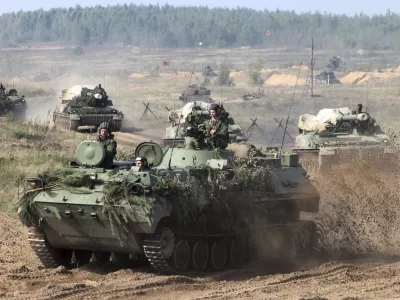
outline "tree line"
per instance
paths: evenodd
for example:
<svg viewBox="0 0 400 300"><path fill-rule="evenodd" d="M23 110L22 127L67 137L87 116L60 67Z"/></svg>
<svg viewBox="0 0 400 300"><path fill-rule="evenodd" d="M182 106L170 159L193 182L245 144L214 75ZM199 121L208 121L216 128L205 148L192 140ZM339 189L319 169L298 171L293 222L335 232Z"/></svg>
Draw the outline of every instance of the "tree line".
<svg viewBox="0 0 400 300"><path fill-rule="evenodd" d="M122 43L140 47L174 48L183 47L201 47L223 47L257 46L266 47L288 46L293 47L309 47L312 36L318 43L317 48L362 48L371 50L386 49L400 49L400 15L388 12L384 15L367 16L363 13L353 16L313 13L296 14L292 11L260 11L244 8L233 9L198 7L180 7L152 5L147 6L130 4L104 7L100 6L84 8L77 6L73 8L44 10L0 14L0 44L7 45L36 42L70 42L77 45ZM271 32L270 36L265 35L267 31Z"/></svg>

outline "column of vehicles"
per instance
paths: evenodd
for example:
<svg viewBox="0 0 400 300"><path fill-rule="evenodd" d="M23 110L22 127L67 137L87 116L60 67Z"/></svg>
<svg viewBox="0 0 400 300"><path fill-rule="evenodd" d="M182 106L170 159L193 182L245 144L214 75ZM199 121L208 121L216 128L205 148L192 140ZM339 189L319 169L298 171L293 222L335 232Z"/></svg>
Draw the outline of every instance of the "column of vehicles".
<svg viewBox="0 0 400 300"><path fill-rule="evenodd" d="M389 137L382 132L374 119L360 107L356 109L346 108L321 110L316 116L304 115L299 118L299 130L294 151L287 153L271 146L263 150L246 143L238 143L233 130L229 134L229 142L247 148L247 155L241 156L231 146L224 149L214 149L205 141L202 123L208 119L208 102L192 102L186 104L181 110L170 112L169 118L173 125L167 132L176 132L163 147L153 142L143 142L136 147L135 156L145 158L149 164L148 168L138 168L134 161L116 161L110 166L104 166L106 151L100 142L93 140L82 141L76 148L76 159L63 169L50 172L26 179L26 192L19 202L19 215L22 222L29 227L29 243L44 267L81 265L93 261L115 261L124 263L134 259L145 258L157 272L184 273L195 271L214 271L240 267L246 260L259 259L293 261L308 255L314 251L317 240L314 219L319 210L319 194L307 176L306 155L310 155L320 163L320 157L326 154L340 157L340 152L378 146L385 149L390 147Z"/></svg>

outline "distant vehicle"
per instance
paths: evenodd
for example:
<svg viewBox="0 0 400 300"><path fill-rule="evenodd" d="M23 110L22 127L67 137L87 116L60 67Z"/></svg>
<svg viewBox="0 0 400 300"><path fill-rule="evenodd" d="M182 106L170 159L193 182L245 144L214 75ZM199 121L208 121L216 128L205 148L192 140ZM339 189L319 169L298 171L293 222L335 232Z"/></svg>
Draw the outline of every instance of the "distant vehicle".
<svg viewBox="0 0 400 300"><path fill-rule="evenodd" d="M57 104L53 116L53 120L56 126L68 130L77 131L96 130L102 122L108 122L112 131L120 131L124 116L122 112L113 107L113 102L109 98L105 90L99 85L95 87L78 85L68 89L62 89L60 99Z"/></svg>
<svg viewBox="0 0 400 300"><path fill-rule="evenodd" d="M211 91L205 87L201 85L197 84L193 84L188 86L186 90L182 92L181 96L179 96L179 100L183 101L185 103L189 102L200 101L210 103L214 103L214 100L210 98L211 92Z"/></svg>
<svg viewBox="0 0 400 300"><path fill-rule="evenodd" d="M26 114L27 106L24 94L23 96L19 96L17 90L13 88L6 92L5 86L1 85L0 90L0 119L8 115L9 115L18 120L24 121L26 118Z"/></svg>
<svg viewBox="0 0 400 300"><path fill-rule="evenodd" d="M318 83L323 84L341 84L341 83L335 76L333 71L322 71L320 74L315 77L315 81Z"/></svg>
<svg viewBox="0 0 400 300"><path fill-rule="evenodd" d="M316 116L307 114L300 116L298 126L300 134L296 138L294 151L300 155L300 160L303 166L310 172L314 171L353 159L362 158L375 158L392 153L390 140L389 136L382 131L375 119L371 117L369 113L362 111L362 105L359 104L357 110L347 107L332 109L321 109Z"/></svg>

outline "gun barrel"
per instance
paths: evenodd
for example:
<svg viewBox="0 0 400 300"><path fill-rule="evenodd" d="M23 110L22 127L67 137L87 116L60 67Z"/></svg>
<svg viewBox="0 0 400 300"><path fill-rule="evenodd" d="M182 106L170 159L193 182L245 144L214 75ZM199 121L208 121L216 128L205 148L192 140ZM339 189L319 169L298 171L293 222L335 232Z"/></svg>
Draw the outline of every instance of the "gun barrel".
<svg viewBox="0 0 400 300"><path fill-rule="evenodd" d="M362 121L367 121L369 119L369 115L365 113L359 113L361 114L351 115L345 115L337 116L336 121L353 121L357 120Z"/></svg>
<svg viewBox="0 0 400 300"><path fill-rule="evenodd" d="M207 111L203 111L199 110L191 113L193 113L193 114L198 116L205 115L209 115L209 112Z"/></svg>

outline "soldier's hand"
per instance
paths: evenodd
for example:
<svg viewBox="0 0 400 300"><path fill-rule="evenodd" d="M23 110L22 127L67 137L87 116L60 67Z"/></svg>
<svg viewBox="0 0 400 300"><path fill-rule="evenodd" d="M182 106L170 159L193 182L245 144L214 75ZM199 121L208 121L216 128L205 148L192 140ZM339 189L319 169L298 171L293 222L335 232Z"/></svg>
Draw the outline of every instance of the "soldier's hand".
<svg viewBox="0 0 400 300"><path fill-rule="evenodd" d="M215 130L211 130L210 133L210 135L214 135L215 134Z"/></svg>

